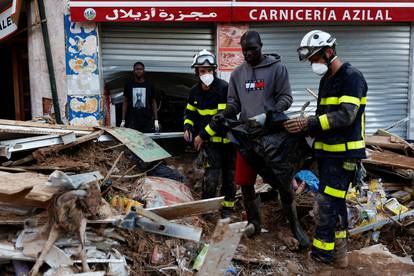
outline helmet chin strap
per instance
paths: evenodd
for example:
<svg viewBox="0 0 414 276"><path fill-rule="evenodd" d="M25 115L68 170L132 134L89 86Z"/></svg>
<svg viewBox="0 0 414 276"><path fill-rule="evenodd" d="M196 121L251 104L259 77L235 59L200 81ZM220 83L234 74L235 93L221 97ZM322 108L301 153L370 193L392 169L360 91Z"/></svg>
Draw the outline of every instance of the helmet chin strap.
<svg viewBox="0 0 414 276"><path fill-rule="evenodd" d="M339 57L335 55L329 58L326 57L326 49L323 54L323 59L325 60L326 64L330 70L331 64L332 62L338 58Z"/></svg>
<svg viewBox="0 0 414 276"><path fill-rule="evenodd" d="M338 56L334 56L329 60L329 64L330 64L335 60L339 57Z"/></svg>

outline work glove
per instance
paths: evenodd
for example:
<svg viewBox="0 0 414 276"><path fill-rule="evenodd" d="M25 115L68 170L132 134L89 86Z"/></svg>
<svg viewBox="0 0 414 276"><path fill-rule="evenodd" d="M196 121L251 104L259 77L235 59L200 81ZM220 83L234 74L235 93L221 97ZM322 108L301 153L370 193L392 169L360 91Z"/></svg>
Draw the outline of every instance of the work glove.
<svg viewBox="0 0 414 276"><path fill-rule="evenodd" d="M121 127L125 127L125 120L122 120L120 126Z"/></svg>
<svg viewBox="0 0 414 276"><path fill-rule="evenodd" d="M266 113L262 113L260 114L259 114L253 117L249 118L249 120L257 122L261 127L263 127L265 123L266 119Z"/></svg>
<svg viewBox="0 0 414 276"><path fill-rule="evenodd" d="M157 134L160 130L160 127L159 122L160 121L156 120L154 122L154 129Z"/></svg>

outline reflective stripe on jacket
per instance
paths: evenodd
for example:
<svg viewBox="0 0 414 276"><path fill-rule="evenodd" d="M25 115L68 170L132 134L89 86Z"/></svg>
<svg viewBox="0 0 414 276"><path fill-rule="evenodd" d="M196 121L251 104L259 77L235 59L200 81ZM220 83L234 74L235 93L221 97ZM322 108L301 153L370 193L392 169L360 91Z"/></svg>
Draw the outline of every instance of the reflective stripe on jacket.
<svg viewBox="0 0 414 276"><path fill-rule="evenodd" d="M344 63L338 71L331 77L324 76L320 82L318 102L316 114L309 122L309 131L315 135L314 149L316 157L351 158L361 159L366 158L365 147L365 113L366 99L368 87L362 73L348 63Z"/></svg>

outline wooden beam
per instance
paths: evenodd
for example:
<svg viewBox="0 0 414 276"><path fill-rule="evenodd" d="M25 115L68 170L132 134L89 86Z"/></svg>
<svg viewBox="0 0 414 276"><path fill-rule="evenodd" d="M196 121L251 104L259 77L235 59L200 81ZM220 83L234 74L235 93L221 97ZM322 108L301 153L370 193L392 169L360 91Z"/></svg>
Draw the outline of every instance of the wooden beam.
<svg viewBox="0 0 414 276"><path fill-rule="evenodd" d="M29 127L44 128L49 129L70 130L76 130L88 132L91 132L97 129L90 127L80 126L60 125L58 124L54 125L36 122L25 121L13 120L0 119L0 125L20 126L25 127Z"/></svg>
<svg viewBox="0 0 414 276"><path fill-rule="evenodd" d="M378 146L384 149L393 149L405 151L409 150L412 154L414 151L414 146L403 139L397 136L390 134L389 136L385 135L388 133L378 130L379 134L380 135L367 135L365 138L366 145L377 146Z"/></svg>
<svg viewBox="0 0 414 276"><path fill-rule="evenodd" d="M151 211L156 214L160 216L169 220L181 219L182 218L194 216L210 212L217 211L221 207L221 203L224 199L224 197L218 197L214 198L195 201L176 204L176 205L151 208L147 208L146 210Z"/></svg>
<svg viewBox="0 0 414 276"><path fill-rule="evenodd" d="M19 69L18 56L16 47L12 47L12 63L13 83L14 102L15 116L16 120L22 120L23 118L22 108L22 104L20 101L21 97L20 96L20 88L21 90L19 79Z"/></svg>
<svg viewBox="0 0 414 276"><path fill-rule="evenodd" d="M375 151L368 149L367 150L367 159L364 159L363 162L364 163L382 166L395 168L406 169L414 170L414 158L409 157L388 151L380 152Z"/></svg>

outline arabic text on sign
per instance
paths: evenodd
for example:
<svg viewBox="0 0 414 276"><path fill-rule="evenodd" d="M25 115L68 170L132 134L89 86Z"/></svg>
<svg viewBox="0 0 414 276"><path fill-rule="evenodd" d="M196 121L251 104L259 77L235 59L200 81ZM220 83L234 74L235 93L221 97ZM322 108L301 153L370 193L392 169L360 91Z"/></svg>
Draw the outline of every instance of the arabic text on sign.
<svg viewBox="0 0 414 276"><path fill-rule="evenodd" d="M138 11L134 13L133 9L126 10L122 9L112 9L112 15L106 15L106 19L110 21L114 21L120 19L132 19L142 21L149 21L149 20L157 17L165 20L166 21L182 21L186 19L193 19L198 20L201 18L216 18L218 13L212 12L206 15L202 12L196 12L196 11L186 14L181 11L179 11L177 15L173 13L169 13L162 9L158 13L155 8L151 8L150 12L146 11L142 12Z"/></svg>

